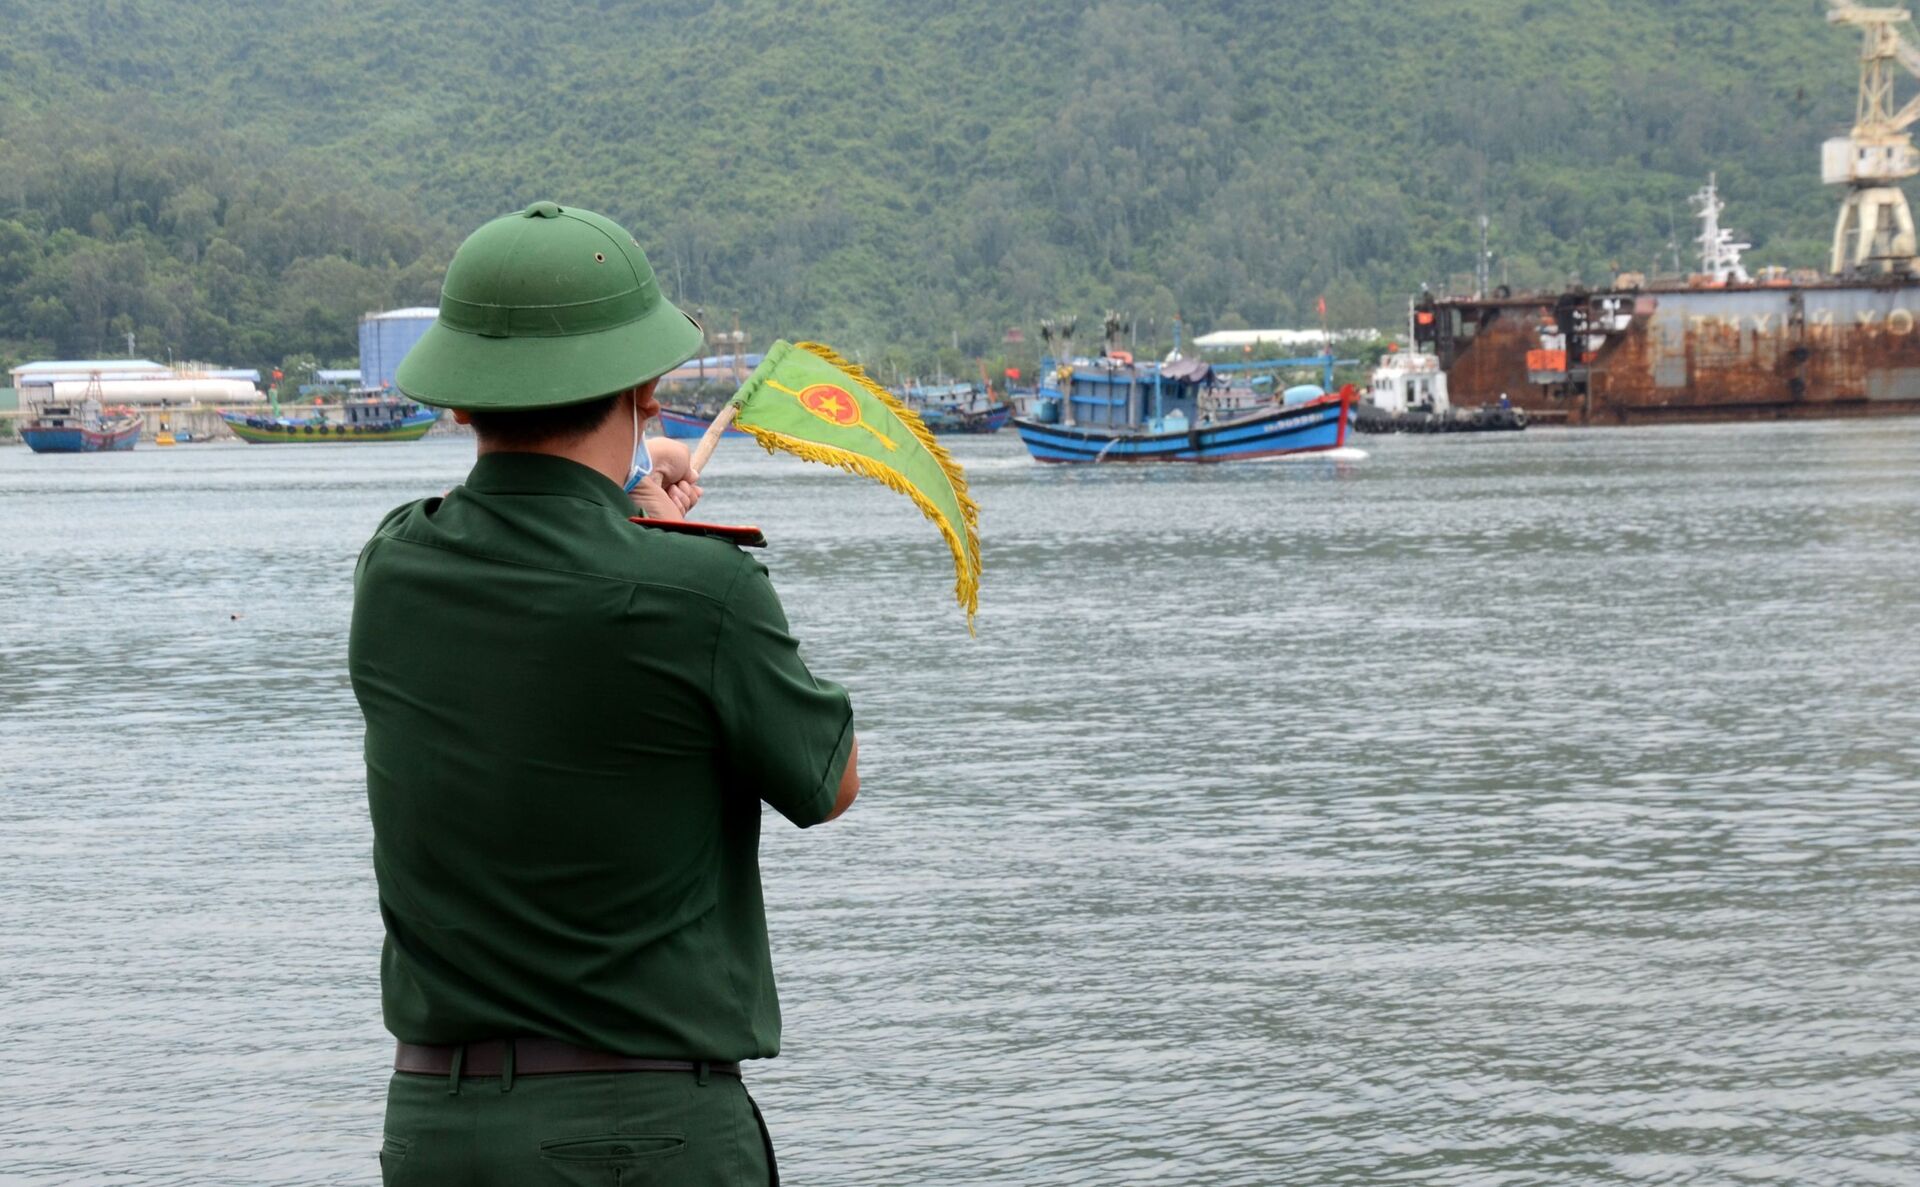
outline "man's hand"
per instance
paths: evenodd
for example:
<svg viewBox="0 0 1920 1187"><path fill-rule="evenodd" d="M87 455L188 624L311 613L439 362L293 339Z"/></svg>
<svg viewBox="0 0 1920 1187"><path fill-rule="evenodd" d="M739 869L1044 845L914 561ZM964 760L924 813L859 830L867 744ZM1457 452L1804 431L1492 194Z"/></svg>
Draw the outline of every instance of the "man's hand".
<svg viewBox="0 0 1920 1187"><path fill-rule="evenodd" d="M691 511L703 494L703 488L690 479L670 485L666 489L667 496L672 499L683 515Z"/></svg>
<svg viewBox="0 0 1920 1187"><path fill-rule="evenodd" d="M703 494L703 489L692 481L684 480L668 486L663 485L659 475L655 474L644 478L631 493L630 498L638 511L648 519L683 520Z"/></svg>
<svg viewBox="0 0 1920 1187"><path fill-rule="evenodd" d="M663 485L670 488L676 483L698 479L692 470L690 450L683 442L669 438L657 437L647 439L645 444L652 463L652 471L661 478Z"/></svg>
<svg viewBox="0 0 1920 1187"><path fill-rule="evenodd" d="M674 520L684 519L704 494L698 483L698 474L691 469L691 453L683 443L667 438L651 438L645 442L653 463L653 473L639 484L630 495L635 505L647 518Z"/></svg>

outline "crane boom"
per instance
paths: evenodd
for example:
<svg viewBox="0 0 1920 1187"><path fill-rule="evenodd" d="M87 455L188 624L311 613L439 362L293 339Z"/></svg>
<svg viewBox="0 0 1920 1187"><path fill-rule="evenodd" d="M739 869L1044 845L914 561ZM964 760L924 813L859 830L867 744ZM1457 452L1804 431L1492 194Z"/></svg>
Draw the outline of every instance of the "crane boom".
<svg viewBox="0 0 1920 1187"><path fill-rule="evenodd" d="M1920 94L1913 99L1892 116L1889 126L1892 130L1903 132L1912 127L1915 123L1920 122Z"/></svg>
<svg viewBox="0 0 1920 1187"><path fill-rule="evenodd" d="M1911 20L1911 13L1904 9L1869 9L1846 0L1829 0L1830 6L1828 21L1833 24L1868 25L1876 23L1898 23Z"/></svg>

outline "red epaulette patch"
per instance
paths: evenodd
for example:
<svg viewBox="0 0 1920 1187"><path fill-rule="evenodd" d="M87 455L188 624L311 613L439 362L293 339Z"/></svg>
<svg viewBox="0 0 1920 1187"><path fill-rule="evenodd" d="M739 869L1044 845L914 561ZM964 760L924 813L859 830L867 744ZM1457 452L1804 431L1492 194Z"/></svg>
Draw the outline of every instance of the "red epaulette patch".
<svg viewBox="0 0 1920 1187"><path fill-rule="evenodd" d="M763 548L767 546L767 540L759 528L752 526L727 526L685 521L662 520L631 516L630 522L648 528L680 534L702 536L719 540L742 547Z"/></svg>

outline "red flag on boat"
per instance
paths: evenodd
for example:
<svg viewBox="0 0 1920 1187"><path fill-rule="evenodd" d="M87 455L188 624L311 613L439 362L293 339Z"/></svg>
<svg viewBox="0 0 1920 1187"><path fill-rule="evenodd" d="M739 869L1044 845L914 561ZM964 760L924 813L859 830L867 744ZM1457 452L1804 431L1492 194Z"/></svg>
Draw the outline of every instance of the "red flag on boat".
<svg viewBox="0 0 1920 1187"><path fill-rule="evenodd" d="M1327 305L1324 296L1320 296L1317 301L1317 309L1320 317L1325 318L1327 314Z"/></svg>

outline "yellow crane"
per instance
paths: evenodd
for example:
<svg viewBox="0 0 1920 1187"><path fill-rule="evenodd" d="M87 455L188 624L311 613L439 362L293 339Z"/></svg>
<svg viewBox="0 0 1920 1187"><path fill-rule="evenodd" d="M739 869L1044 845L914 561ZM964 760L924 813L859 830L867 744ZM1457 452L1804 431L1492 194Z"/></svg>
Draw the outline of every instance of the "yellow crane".
<svg viewBox="0 0 1920 1187"><path fill-rule="evenodd" d="M1850 135L1831 139L1823 146L1823 182L1848 187L1836 226L1831 271L1837 275L1872 271L1911 272L1918 247L1913 214L1900 182L1920 174L1920 158L1909 130L1920 120L1920 96L1895 108L1895 81L1901 69L1920 78L1920 51L1903 36L1899 26L1912 21L1907 9L1866 7L1846 0L1829 0L1828 22L1862 29L1861 79L1855 124Z"/></svg>

